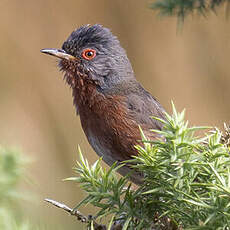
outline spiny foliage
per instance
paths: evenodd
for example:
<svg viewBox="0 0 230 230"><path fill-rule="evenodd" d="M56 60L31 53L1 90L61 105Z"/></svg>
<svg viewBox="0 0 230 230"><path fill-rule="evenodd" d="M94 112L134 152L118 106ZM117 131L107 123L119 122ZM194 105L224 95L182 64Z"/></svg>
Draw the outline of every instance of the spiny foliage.
<svg viewBox="0 0 230 230"><path fill-rule="evenodd" d="M128 163L133 165L134 170L139 170L144 173L144 183L135 190L132 189L127 177L118 179L114 172L121 166L113 166L107 171L101 167L101 159L91 166L87 162L80 152L80 159L75 170L79 176L68 179L77 181L88 195L76 208L82 205L91 204L99 208L95 218L101 218L105 216L112 215L114 220L119 220L123 225L123 229L168 229L164 225L164 219L169 219L173 223L174 229L208 229L212 230L223 229L227 230L230 229L230 161L229 148L221 140L222 134L217 128L201 137L195 136L195 132L205 127L189 127L187 122L184 121L184 111L181 113L177 113L173 105L173 116L166 114L166 121L160 120L164 125L163 131L151 130L160 134L163 138L153 142L148 140L142 131L143 145L136 147L140 154Z"/></svg>
<svg viewBox="0 0 230 230"><path fill-rule="evenodd" d="M155 0L151 5L150 7L155 10L159 10L160 15L167 16L176 16L183 21L184 19L188 14L197 13L204 16L210 11L216 12L215 11L218 6L225 4L223 3L229 4L229 0ZM226 8L228 11L228 6Z"/></svg>
<svg viewBox="0 0 230 230"><path fill-rule="evenodd" d="M18 215L19 208L17 204L18 199L21 197L17 190L17 185L23 176L23 166L25 162L21 154L17 151L0 147L0 230L27 230L31 229L27 222L21 220L20 215Z"/></svg>
<svg viewBox="0 0 230 230"><path fill-rule="evenodd" d="M17 151L3 148L4 147L0 147L0 203L3 202L7 201L7 202L15 197L17 193L16 193L15 189L17 185L23 174L23 168L22 166L24 161L21 156Z"/></svg>

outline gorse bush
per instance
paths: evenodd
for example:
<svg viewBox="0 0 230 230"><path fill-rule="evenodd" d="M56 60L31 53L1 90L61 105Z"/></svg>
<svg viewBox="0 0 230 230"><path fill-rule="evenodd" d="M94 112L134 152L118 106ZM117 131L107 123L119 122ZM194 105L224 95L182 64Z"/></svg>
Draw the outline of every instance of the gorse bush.
<svg viewBox="0 0 230 230"><path fill-rule="evenodd" d="M22 156L18 151L4 148L0 146L0 230L24 230L31 229L28 223L22 220L21 210L16 202L22 197L19 192L18 194L17 187L19 181L23 178L24 174L23 166L25 162L24 158Z"/></svg>
<svg viewBox="0 0 230 230"><path fill-rule="evenodd" d="M229 0L156 0L151 4L150 8L155 9L153 10L158 10L160 15L165 16L175 16L179 19L183 21L187 15L192 14L199 14L205 16L211 11L216 12L217 7L226 4L226 12L228 15L229 11Z"/></svg>
<svg viewBox="0 0 230 230"><path fill-rule="evenodd" d="M172 116L166 114L166 120L160 120L164 125L163 131L151 130L160 134L161 138L155 141L149 141L142 132L142 139L143 145L135 146L140 154L127 163L131 164L134 170L140 170L144 175L143 184L136 189L132 189L128 176L120 178L117 177L115 172L120 166L113 165L109 170L102 169L101 160L96 161L91 167L80 151L80 160L75 168L75 172L79 175L68 179L77 181L81 186L83 190L87 193L86 197L76 208L82 205L91 204L99 209L94 218L99 219L105 216L111 215L112 219L111 223L116 220L123 225L123 229L211 229L216 230L221 229L230 230L230 162L229 147L224 143L222 143L222 134L217 128L207 132L202 136L196 136L195 132L202 129L207 129L204 127L189 127L187 122L184 121L184 111L178 114L173 105L173 112ZM172 226L167 228L168 225Z"/></svg>
<svg viewBox="0 0 230 230"><path fill-rule="evenodd" d="M16 187L23 175L23 169L24 161L22 158L21 154L14 150L6 149L2 147L0 147L0 202L1 204L13 199L17 197Z"/></svg>

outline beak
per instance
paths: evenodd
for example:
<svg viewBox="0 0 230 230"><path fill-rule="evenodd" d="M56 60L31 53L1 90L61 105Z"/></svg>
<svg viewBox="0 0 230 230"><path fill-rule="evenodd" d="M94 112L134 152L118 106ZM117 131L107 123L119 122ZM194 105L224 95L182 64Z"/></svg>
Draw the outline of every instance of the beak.
<svg viewBox="0 0 230 230"><path fill-rule="evenodd" d="M45 49L41 49L40 51L43 53L57 57L61 59L69 60L69 61L73 60L77 60L79 59L69 54L67 54L64 50L58 49L49 48Z"/></svg>

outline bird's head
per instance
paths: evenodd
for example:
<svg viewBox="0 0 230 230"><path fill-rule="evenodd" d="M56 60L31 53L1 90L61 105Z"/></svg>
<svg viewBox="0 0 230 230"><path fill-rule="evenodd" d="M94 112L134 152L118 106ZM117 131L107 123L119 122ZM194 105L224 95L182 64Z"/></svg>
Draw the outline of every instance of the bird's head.
<svg viewBox="0 0 230 230"><path fill-rule="evenodd" d="M72 32L66 41L62 44L62 49L42 49L41 52L55 56L61 59L59 63L60 69L64 71L67 82L73 87L75 80L82 76L96 84L101 90L111 88L123 82L134 78L132 68L125 51L121 46L117 38L110 31L110 30L100 25L97 24L92 26L88 25L79 28Z"/></svg>

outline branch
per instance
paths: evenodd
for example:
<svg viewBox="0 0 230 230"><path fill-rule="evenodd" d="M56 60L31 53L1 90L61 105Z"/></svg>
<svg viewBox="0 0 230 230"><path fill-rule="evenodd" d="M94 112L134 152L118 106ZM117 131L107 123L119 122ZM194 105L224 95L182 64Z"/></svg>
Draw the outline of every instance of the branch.
<svg viewBox="0 0 230 230"><path fill-rule="evenodd" d="M51 199L47 199L46 197L45 201L57 207L62 209L67 212L71 215L77 217L77 220L81 222L81 223L90 224L91 224L92 220L93 222L94 230L106 230L106 226L104 225L99 224L94 221L93 221L93 217L90 215L87 217L82 214L82 213L77 210L72 209L70 208L66 205L57 201Z"/></svg>
<svg viewBox="0 0 230 230"><path fill-rule="evenodd" d="M226 145L228 147L230 147L230 124L228 127L226 123L224 123L224 132L226 132L222 135L221 139L222 143Z"/></svg>

